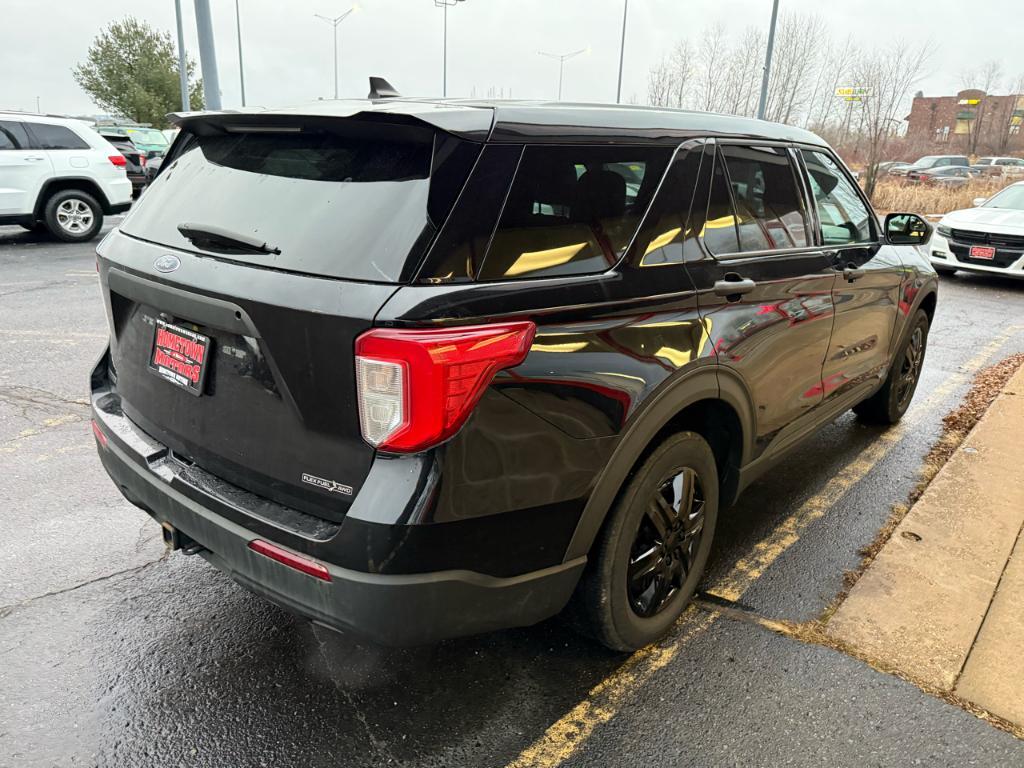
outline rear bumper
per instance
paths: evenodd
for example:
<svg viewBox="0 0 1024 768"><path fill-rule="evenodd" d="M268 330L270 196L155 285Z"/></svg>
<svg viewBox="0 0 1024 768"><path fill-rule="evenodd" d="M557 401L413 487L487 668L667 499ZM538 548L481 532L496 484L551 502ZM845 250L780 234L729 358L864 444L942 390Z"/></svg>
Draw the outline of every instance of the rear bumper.
<svg viewBox="0 0 1024 768"><path fill-rule="evenodd" d="M97 442L102 465L126 498L161 523L168 523L206 549L200 554L243 586L289 610L336 629L350 631L386 645L413 645L516 626L528 626L558 613L568 601L584 568L585 558L507 578L462 569L409 574L382 574L361 572L320 560L330 573L330 581L319 580L248 549L249 542L257 538L276 543L264 527L259 533L215 510L223 500L202 501L202 489L190 484L169 453L116 409L103 404L111 391L93 386L92 415L103 438Z"/></svg>

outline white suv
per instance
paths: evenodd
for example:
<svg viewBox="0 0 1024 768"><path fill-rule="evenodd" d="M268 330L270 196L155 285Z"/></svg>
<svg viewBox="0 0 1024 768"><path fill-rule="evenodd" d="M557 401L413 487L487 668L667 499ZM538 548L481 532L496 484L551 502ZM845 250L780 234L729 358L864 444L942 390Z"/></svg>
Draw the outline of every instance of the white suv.
<svg viewBox="0 0 1024 768"><path fill-rule="evenodd" d="M31 230L43 226L59 239L70 243L90 240L100 231L104 214L122 213L130 207L132 186L127 176L125 158L104 139L84 122L72 119L23 113L0 112L0 224L19 224Z"/></svg>

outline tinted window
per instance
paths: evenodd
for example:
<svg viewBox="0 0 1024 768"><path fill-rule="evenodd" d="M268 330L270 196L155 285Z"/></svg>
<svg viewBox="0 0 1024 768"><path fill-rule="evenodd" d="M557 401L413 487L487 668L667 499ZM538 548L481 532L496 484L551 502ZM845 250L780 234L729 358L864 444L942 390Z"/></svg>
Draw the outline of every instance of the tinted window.
<svg viewBox="0 0 1024 768"><path fill-rule="evenodd" d="M625 147L564 147L532 146L525 149L478 278L485 280L602 272L617 263L633 236L671 153L669 149Z"/></svg>
<svg viewBox="0 0 1024 768"><path fill-rule="evenodd" d="M408 262L418 257L430 227L428 205L433 138L432 130L352 120L334 121L321 127L305 125L297 132L239 132L196 137L160 174L121 226L127 233L187 250L197 249L177 229L178 224L211 225L239 234L256 236L282 251L280 255L240 254L230 258L299 272L381 282L398 282Z"/></svg>
<svg viewBox="0 0 1024 768"><path fill-rule="evenodd" d="M700 147L689 151L682 151L671 165L653 203L638 241L639 265L643 267L658 266L700 259L702 255L697 244L697 237L703 227L709 192L707 174L701 174L703 152ZM708 165L713 159L713 148L708 151Z"/></svg>
<svg viewBox="0 0 1024 768"><path fill-rule="evenodd" d="M741 251L751 251L803 247L808 245L806 226L801 198L788 154L780 148L725 145L722 149L734 199Z"/></svg>
<svg viewBox="0 0 1024 768"><path fill-rule="evenodd" d="M68 128L64 126L38 123L29 123L29 128L36 139L40 148L51 150L69 150L88 149L89 145L80 137Z"/></svg>
<svg viewBox="0 0 1024 768"><path fill-rule="evenodd" d="M0 150L11 150L26 149L30 146L28 138L23 126L20 123L12 121L0 121Z"/></svg>
<svg viewBox="0 0 1024 768"><path fill-rule="evenodd" d="M728 179L724 168L722 155L720 149L716 153L710 180L710 194L705 218L700 227L699 233L708 249L715 254L735 253L739 251L736 216L733 208Z"/></svg>
<svg viewBox="0 0 1024 768"><path fill-rule="evenodd" d="M855 187L829 155L816 151L804 151L803 155L809 175L811 189L819 215L824 243L828 245L839 245L874 241L870 220L870 212L861 199Z"/></svg>

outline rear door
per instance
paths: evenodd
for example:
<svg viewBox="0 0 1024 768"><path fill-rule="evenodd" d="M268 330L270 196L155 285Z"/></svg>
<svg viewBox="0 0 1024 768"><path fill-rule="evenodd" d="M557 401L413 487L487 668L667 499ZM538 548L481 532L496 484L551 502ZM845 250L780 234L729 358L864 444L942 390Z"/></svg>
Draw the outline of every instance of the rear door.
<svg viewBox="0 0 1024 768"><path fill-rule="evenodd" d="M822 149L804 148L801 152L820 230L820 235L827 260L837 276L834 289L835 321L831 342L824 364L823 382L826 399L836 401L872 387L886 373L897 315L903 267L896 249L880 242L877 223L859 188L831 153Z"/></svg>
<svg viewBox="0 0 1024 768"><path fill-rule="evenodd" d="M361 437L355 392L354 343L414 265L457 194L479 147L429 129L337 119L230 130L212 124L179 144L169 164L100 252L111 323L113 376L125 415L172 450L179 461L193 462L219 478L273 500L330 519L340 519L368 472L375 452Z"/></svg>
<svg viewBox="0 0 1024 768"><path fill-rule="evenodd" d="M44 183L52 174L52 167L49 159L45 153L32 145L31 139L21 121L0 120L0 215L23 215L32 213L39 191Z"/></svg>
<svg viewBox="0 0 1024 768"><path fill-rule="evenodd" d="M89 144L67 126L40 122L27 122L28 132L33 136L35 145L44 150L52 165L54 174L59 177L81 175L95 163L95 154Z"/></svg>
<svg viewBox="0 0 1024 768"><path fill-rule="evenodd" d="M783 145L721 142L707 146L703 179L708 201L706 218L694 222L693 228L700 233L703 256L685 264L698 290L701 313L718 358L721 373L741 377L752 398L757 421L754 458L770 448L782 448L809 423L809 415L822 401L822 365L832 332L834 269L813 241L813 228L791 155Z"/></svg>

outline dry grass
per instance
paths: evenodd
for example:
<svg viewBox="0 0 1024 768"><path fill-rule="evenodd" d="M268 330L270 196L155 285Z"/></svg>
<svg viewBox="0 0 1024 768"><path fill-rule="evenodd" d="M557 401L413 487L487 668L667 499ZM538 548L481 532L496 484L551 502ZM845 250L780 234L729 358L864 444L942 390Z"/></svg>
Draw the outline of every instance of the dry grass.
<svg viewBox="0 0 1024 768"><path fill-rule="evenodd" d="M954 210L973 207L973 198L990 196L1011 182L1001 179L973 179L963 186L954 188L913 184L899 178L884 178L878 181L872 203L877 211L915 212L924 215L942 215Z"/></svg>

